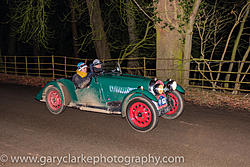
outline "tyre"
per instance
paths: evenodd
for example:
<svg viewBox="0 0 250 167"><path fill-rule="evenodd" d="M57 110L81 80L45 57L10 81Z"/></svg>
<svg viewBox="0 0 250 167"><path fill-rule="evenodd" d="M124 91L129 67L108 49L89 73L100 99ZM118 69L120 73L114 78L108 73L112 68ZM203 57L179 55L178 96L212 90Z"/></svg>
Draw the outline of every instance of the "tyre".
<svg viewBox="0 0 250 167"><path fill-rule="evenodd" d="M170 107L170 111L169 111L163 115L162 116L163 118L170 119L175 119L181 115L183 111L184 107L184 101L180 93L176 91L168 92L166 96L168 104Z"/></svg>
<svg viewBox="0 0 250 167"><path fill-rule="evenodd" d="M150 99L143 97L135 97L128 102L128 105L126 111L126 117L129 124L132 128L140 132L146 132L150 131L155 128L158 122L158 114L155 106L151 101Z"/></svg>
<svg viewBox="0 0 250 167"><path fill-rule="evenodd" d="M57 88L53 86L51 88L50 86L46 92L46 103L47 107L51 113L57 115L61 113L65 110L64 100L62 95L58 89L59 88Z"/></svg>

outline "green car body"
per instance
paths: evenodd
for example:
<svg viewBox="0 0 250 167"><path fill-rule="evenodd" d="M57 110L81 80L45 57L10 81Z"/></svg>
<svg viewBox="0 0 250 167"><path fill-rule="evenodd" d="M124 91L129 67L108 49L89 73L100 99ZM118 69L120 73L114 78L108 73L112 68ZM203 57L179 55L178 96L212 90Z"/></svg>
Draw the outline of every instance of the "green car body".
<svg viewBox="0 0 250 167"><path fill-rule="evenodd" d="M68 79L60 79L47 83L40 91L36 96L35 99L41 101L44 97L45 89L49 86L53 86L57 87L63 96L63 89L58 85L62 84L67 90L73 103L80 104L85 104L86 96L89 100L89 94L94 96L94 99L97 104L105 107L107 103L115 101L119 101L124 104L124 101L129 95L134 94L131 98L137 96L141 96L143 95L156 102L158 102L157 98L153 94L147 90L143 90L138 87L142 86L144 88L148 88L149 84L152 79L140 76L126 74L118 75L106 74L99 76L97 76L96 80L92 79L90 86L88 88L80 89L76 89L73 82ZM184 89L178 84L177 89L180 93L185 93Z"/></svg>
<svg viewBox="0 0 250 167"><path fill-rule="evenodd" d="M35 99L41 101L46 102L48 107L49 104L47 100L47 93L50 88L53 88L58 91L58 96L62 97L61 102L63 106L74 107L84 110L98 112L113 114L120 114L124 117L126 116L127 108L129 102L134 99L139 98L144 98L148 100L153 106L157 111L160 110L157 106L158 100L156 95L152 89L152 81L154 84L157 80L152 79L145 77L136 75L124 74L120 72L114 72L110 73L103 73L99 75L94 75L88 87L81 89L76 89L74 83L69 79L60 79L54 80L46 84L40 91L36 96ZM177 85L176 90L182 93L186 92L181 86ZM169 80L165 82L160 82L166 85L169 83ZM160 113L155 114L159 116L162 114Z"/></svg>

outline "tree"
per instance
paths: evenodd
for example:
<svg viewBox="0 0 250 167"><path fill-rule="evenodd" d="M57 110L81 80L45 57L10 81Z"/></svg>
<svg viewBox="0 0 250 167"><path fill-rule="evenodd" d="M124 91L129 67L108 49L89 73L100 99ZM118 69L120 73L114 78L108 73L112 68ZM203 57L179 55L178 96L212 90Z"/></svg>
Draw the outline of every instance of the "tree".
<svg viewBox="0 0 250 167"><path fill-rule="evenodd" d="M53 38L53 31L51 31L48 27L48 19L50 11L51 4L51 0L24 0L22 1L13 1L15 2L11 8L10 16L11 22L16 26L13 26L14 32L14 33L18 38L20 40L26 43L28 43L38 48L42 47L48 49L48 43L49 39Z"/></svg>
<svg viewBox="0 0 250 167"><path fill-rule="evenodd" d="M228 74L226 76L225 80L227 83L226 82L225 87L229 87L228 81L230 81L230 76L231 76L230 72L231 73L233 69L234 64L233 60L234 62L236 57L236 52L237 52L240 41L240 39L242 35L246 21L248 17L250 8L250 0L248 0L247 4L245 5L238 16L235 14L236 19L235 23L236 27L240 22L240 26L239 31L235 40L234 43L233 49L231 57L231 62L228 70Z"/></svg>
<svg viewBox="0 0 250 167"><path fill-rule="evenodd" d="M248 46L248 48L244 55L241 63L240 64L240 68L239 66L238 71L236 79L236 83L234 89L235 90L231 93L236 94L238 94L240 87L241 84L239 83L242 82L244 80L246 75L250 69L250 68L249 64L247 69L248 70L246 70L244 75L242 77L240 81L240 79L243 67L245 64L245 62L247 58L249 55L250 50L250 46Z"/></svg>
<svg viewBox="0 0 250 167"><path fill-rule="evenodd" d="M244 80L249 69L244 68L246 63L244 62L247 60L249 52L249 41L241 40L241 48L239 48L240 40L243 33L245 23L247 19L249 11L249 0L248 2L242 1L241 3L229 4L220 4L218 0L212 5L207 5L200 13L197 18L196 27L199 38L197 41L200 41L199 45L200 47L200 58L204 61L203 68L205 72L201 69L201 63L197 61L196 62L198 66L198 70L205 80L211 84L214 91L217 88L231 90L233 88L229 88L230 78L236 80L233 93L238 93L241 84L240 83ZM235 60L241 61L237 68ZM237 28L239 29L238 33L234 33ZM244 53L243 57L239 56ZM243 74L242 72L246 69L246 70ZM243 3L244 5L239 5ZM237 26L240 24L240 27ZM224 84L224 88L222 88Z"/></svg>
<svg viewBox="0 0 250 167"><path fill-rule="evenodd" d="M16 52L16 43L17 43L16 39L15 30L14 32L15 24L13 22L9 21L7 21L8 23L9 28L8 31L8 55L11 56L15 56ZM11 9L13 5L13 3L12 2L8 2L8 6L10 10ZM13 14L13 10L8 11L12 14ZM13 59L11 58L10 58L11 60Z"/></svg>
<svg viewBox="0 0 250 167"><path fill-rule="evenodd" d="M72 33L73 49L75 58L76 57L78 57L79 44L78 43L78 35L77 26L76 11L75 12L76 8L76 4L77 5L74 0L69 0L69 4L71 11L71 19Z"/></svg>
<svg viewBox="0 0 250 167"><path fill-rule="evenodd" d="M171 0L164 0L155 2L156 8L156 15L155 19L156 23L157 39L156 43L157 47L157 77L163 79L170 78L174 79L178 81L186 86L188 85L189 71L190 66L189 62L191 54L192 42L193 25L201 2L201 0L181 0L177 1Z"/></svg>
<svg viewBox="0 0 250 167"><path fill-rule="evenodd" d="M110 54L110 50L108 44L106 33L104 30L104 24L102 19L100 5L99 0L86 0L89 13L90 20L90 24L92 31L92 37L96 51L96 54L99 59L109 59L111 58Z"/></svg>
<svg viewBox="0 0 250 167"><path fill-rule="evenodd" d="M132 1L128 0L126 4L127 18L127 22L129 38L129 43L132 45L138 42L138 36L136 32L137 32L135 19L136 17L134 9L135 7ZM138 60L134 60L130 59L132 60L128 60L128 68L139 67L140 67L140 64ZM128 56L128 58L139 57L139 51L137 48L132 54ZM141 70L137 70L137 74L140 74L141 76ZM133 71L131 70L128 71L131 73L133 73Z"/></svg>
<svg viewBox="0 0 250 167"><path fill-rule="evenodd" d="M3 60L1 48L0 49L0 72L4 72L4 61Z"/></svg>
<svg viewBox="0 0 250 167"><path fill-rule="evenodd" d="M198 47L196 49L200 49L200 55L196 56L195 54L196 58L201 58L205 63L201 63L195 60L196 64L198 65L198 69L201 75L208 80L209 80L215 91L216 86L215 77L216 77L213 71L216 71L218 66L214 66L212 60L220 59L218 50L224 50L225 46L228 41L226 37L228 34L228 27L230 27L232 23L232 18L230 13L230 9L225 9L221 7L221 4L218 4L217 0L212 4L206 4L204 8L200 12L197 17L197 22L196 20L195 26L196 30L194 34L195 41L200 43L197 43ZM201 70L202 69L208 69L209 75ZM224 60L225 52L223 58ZM221 54L223 55L223 51Z"/></svg>
<svg viewBox="0 0 250 167"><path fill-rule="evenodd" d="M137 8L135 3L131 0L120 0L118 4L116 0L108 0L102 7L103 10L107 12L103 15L105 26L107 30L107 36L110 43L109 44L111 51L112 55L119 55L119 62L123 64L122 66L127 66L127 72L142 75L143 69L142 65L144 60L140 57L155 57L155 31L153 27L153 22L149 22L149 21L145 16L141 14L141 11ZM151 3L147 2L142 2L145 7ZM153 60L151 63L154 64Z"/></svg>

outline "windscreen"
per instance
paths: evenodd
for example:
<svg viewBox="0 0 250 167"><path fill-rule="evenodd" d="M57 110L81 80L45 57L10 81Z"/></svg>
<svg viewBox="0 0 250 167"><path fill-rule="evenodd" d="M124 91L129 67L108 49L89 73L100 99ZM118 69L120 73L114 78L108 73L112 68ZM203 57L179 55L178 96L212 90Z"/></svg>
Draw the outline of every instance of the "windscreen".
<svg viewBox="0 0 250 167"><path fill-rule="evenodd" d="M102 64L103 72L106 73L122 73L122 72L118 63L119 62L113 61L106 61Z"/></svg>

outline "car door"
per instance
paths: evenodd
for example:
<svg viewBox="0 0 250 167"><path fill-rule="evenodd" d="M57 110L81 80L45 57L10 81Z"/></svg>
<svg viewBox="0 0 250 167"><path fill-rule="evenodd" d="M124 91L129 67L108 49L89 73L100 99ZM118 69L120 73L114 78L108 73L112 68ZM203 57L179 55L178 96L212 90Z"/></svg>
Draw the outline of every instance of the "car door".
<svg viewBox="0 0 250 167"><path fill-rule="evenodd" d="M78 98L78 103L83 105L96 106L105 106L105 100L102 95L102 91L100 87L100 85L98 81L98 77L95 78L93 77L89 86L85 88L81 89L76 89L76 93Z"/></svg>

